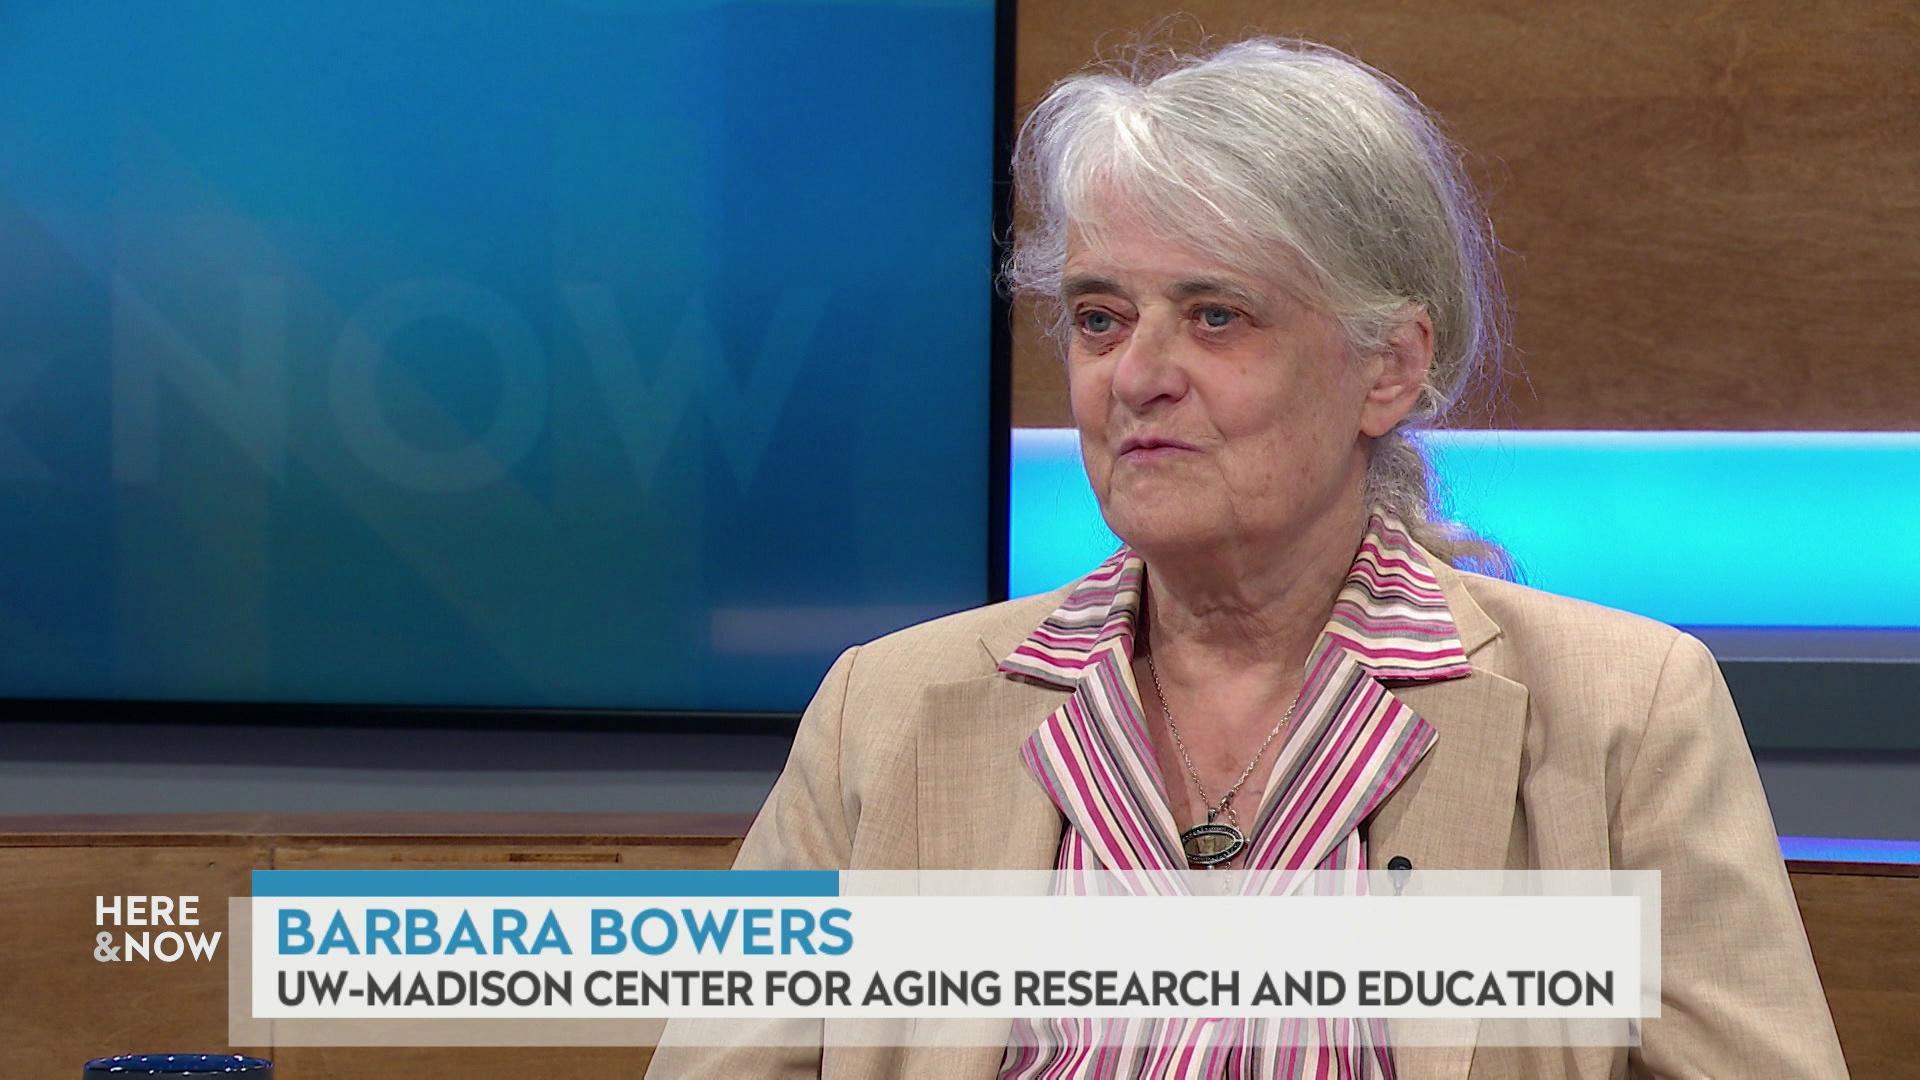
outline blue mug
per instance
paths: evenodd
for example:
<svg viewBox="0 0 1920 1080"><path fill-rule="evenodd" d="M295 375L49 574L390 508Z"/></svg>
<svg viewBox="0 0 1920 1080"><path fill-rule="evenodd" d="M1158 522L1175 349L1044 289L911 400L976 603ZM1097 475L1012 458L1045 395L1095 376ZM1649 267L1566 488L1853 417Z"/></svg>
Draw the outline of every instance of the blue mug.
<svg viewBox="0 0 1920 1080"><path fill-rule="evenodd" d="M242 1078L249 1080L272 1080L273 1068L271 1061L255 1057L219 1054L135 1054L90 1060L84 1065L83 1080L131 1080L142 1077L187 1078L201 1077Z"/></svg>

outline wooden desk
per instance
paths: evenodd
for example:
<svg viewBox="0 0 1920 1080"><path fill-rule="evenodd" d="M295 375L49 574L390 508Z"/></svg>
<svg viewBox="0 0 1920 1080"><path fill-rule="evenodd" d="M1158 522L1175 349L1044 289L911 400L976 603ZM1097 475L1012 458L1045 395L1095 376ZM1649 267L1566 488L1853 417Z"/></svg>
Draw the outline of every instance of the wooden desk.
<svg viewBox="0 0 1920 1080"><path fill-rule="evenodd" d="M1915 1055L1914 1039L1920 1029L1920 866L1807 862L1794 861L1787 866L1851 1075L1857 1080L1920 1077L1920 1058Z"/></svg>

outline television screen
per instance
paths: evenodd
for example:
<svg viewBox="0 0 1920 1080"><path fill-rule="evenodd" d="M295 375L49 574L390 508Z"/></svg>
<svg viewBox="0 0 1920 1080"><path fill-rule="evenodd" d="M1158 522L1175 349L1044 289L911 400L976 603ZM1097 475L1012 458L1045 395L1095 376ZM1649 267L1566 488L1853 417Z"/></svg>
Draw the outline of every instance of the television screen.
<svg viewBox="0 0 1920 1080"><path fill-rule="evenodd" d="M0 14L0 697L733 712L797 712L836 652L853 642L988 599L995 5L981 2L659 3L129 3L10 3Z"/></svg>

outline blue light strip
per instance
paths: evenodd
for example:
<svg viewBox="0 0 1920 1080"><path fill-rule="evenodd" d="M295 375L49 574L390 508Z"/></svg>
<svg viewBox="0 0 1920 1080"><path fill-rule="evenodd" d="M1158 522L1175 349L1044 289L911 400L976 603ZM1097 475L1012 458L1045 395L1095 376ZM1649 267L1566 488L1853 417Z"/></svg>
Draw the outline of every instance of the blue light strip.
<svg viewBox="0 0 1920 1080"><path fill-rule="evenodd" d="M608 869L604 870L256 870L251 872L253 897L831 897L839 895L839 872L830 870L750 870L728 871Z"/></svg>
<svg viewBox="0 0 1920 1080"><path fill-rule="evenodd" d="M1920 840L1858 839L1784 836L1779 838L1783 858L1790 861L1830 862L1872 864L1920 865Z"/></svg>
<svg viewBox="0 0 1920 1080"><path fill-rule="evenodd" d="M1450 494L1449 513L1509 548L1527 584L1690 627L1920 628L1920 433L1520 431L1436 432L1428 443ZM1010 591L1012 596L1047 591L1090 570L1119 543L1105 527L1080 465L1075 434L1067 429L1021 429L1013 432L1010 521Z"/></svg>

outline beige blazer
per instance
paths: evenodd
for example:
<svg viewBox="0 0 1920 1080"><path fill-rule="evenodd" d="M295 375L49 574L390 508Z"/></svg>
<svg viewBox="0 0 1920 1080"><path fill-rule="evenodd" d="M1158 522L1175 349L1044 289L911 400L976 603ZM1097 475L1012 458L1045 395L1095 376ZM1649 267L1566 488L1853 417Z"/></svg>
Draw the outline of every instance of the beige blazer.
<svg viewBox="0 0 1920 1080"><path fill-rule="evenodd" d="M1717 663L1698 639L1649 619L1451 568L1429 555L1475 672L1467 678L1396 687L1391 691L1438 730L1437 744L1368 823L1370 860L1405 855L1420 869L1657 869L1662 871L1663 1016L1645 1023L1639 1048L1395 1047L1398 1075L1406 1080L1530 1080L1551 1077L1842 1077L1847 1075L1749 749ZM737 868L1042 869L1052 867L1065 821L1019 761L1019 746L1070 693L1000 675L995 668L1067 595L1062 590L946 616L848 650L834 663L803 718L789 760L741 848ZM676 1047L670 1024L649 1077L946 1078L992 1080L1002 1057L997 1048L835 1047L829 1024L825 1051Z"/></svg>

